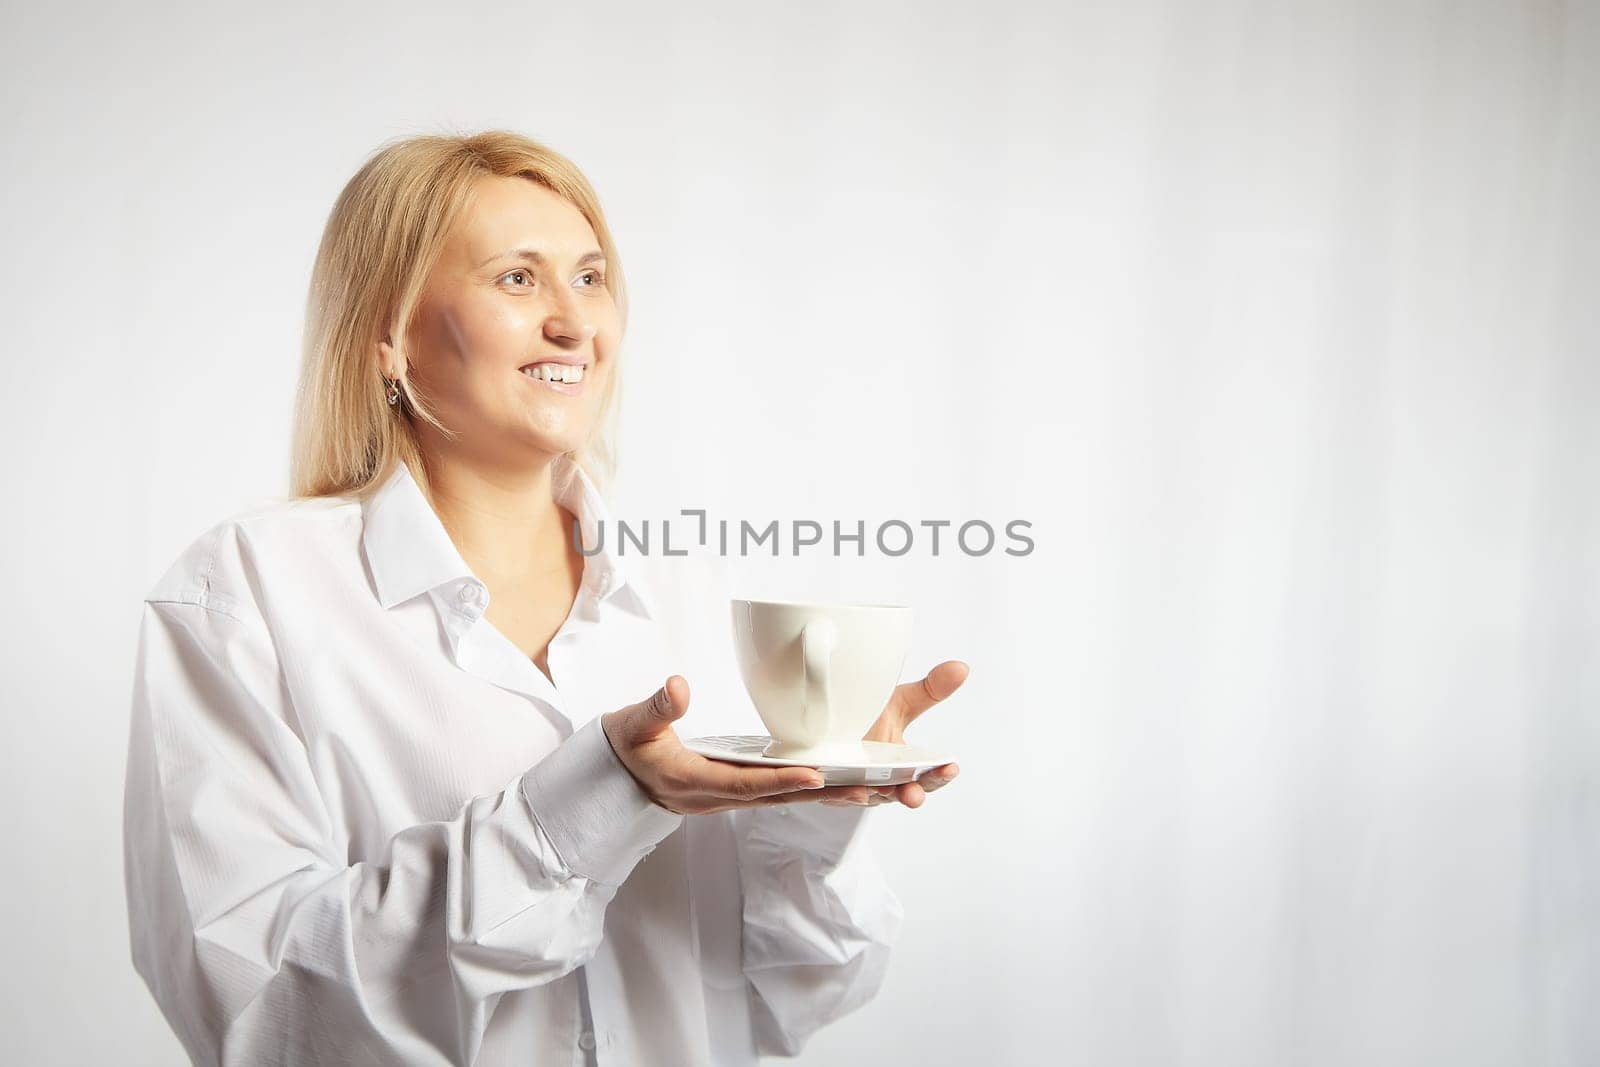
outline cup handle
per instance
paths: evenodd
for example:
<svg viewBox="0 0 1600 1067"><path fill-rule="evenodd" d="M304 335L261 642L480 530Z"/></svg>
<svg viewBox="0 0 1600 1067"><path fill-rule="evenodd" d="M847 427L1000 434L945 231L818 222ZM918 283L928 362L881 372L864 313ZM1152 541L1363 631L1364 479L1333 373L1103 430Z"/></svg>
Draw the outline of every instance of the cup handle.
<svg viewBox="0 0 1600 1067"><path fill-rule="evenodd" d="M801 638L803 656L804 698L803 728L811 738L827 738L831 732L832 720L830 673L831 654L835 646L837 635L836 624L829 618L817 618L809 621L802 627Z"/></svg>

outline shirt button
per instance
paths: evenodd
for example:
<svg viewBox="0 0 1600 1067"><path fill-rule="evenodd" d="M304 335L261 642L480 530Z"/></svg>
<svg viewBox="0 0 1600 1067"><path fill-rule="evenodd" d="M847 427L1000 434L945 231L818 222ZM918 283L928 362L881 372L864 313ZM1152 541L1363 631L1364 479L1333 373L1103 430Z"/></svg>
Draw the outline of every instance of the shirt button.
<svg viewBox="0 0 1600 1067"><path fill-rule="evenodd" d="M458 594L460 600L463 604L472 605L478 603L479 593L479 587L473 583L468 583L460 588Z"/></svg>
<svg viewBox="0 0 1600 1067"><path fill-rule="evenodd" d="M586 1051L595 1049L596 1045L594 1034L589 1031L584 1031L580 1036L578 1041L579 1046Z"/></svg>

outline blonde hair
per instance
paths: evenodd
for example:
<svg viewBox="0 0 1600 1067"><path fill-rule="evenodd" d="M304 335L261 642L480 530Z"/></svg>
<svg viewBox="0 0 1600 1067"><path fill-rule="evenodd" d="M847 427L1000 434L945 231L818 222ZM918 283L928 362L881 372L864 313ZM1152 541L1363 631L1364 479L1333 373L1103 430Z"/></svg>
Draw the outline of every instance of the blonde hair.
<svg viewBox="0 0 1600 1067"><path fill-rule="evenodd" d="M575 164L550 148L514 132L493 130L471 135L417 135L387 142L371 155L340 192L324 228L307 297L303 355L294 416L290 483L293 498L352 496L364 499L403 461L429 500L433 499L413 419L423 418L449 437L456 434L441 423L408 375L403 375L400 402L390 406L376 346L387 334L404 359L404 339L421 293L449 233L468 205L475 182L485 176L520 177L539 183L572 203L587 219L607 260L606 282L625 331L628 307L620 259L594 189ZM601 488L613 476L616 459L616 420L620 394L620 366L612 367L595 427L583 446L566 455Z"/></svg>

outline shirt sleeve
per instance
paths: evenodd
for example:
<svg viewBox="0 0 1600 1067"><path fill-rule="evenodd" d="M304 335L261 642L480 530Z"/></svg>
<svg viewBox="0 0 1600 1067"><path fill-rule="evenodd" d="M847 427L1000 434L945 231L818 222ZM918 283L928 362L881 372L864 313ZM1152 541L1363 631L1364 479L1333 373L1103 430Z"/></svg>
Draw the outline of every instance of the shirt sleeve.
<svg viewBox="0 0 1600 1067"><path fill-rule="evenodd" d="M743 900L742 966L750 986L756 1045L763 1054L796 1056L814 1032L871 1000L884 980L891 948L903 923L902 907L887 885L865 838L868 808L798 803L735 811L735 836Z"/></svg>
<svg viewBox="0 0 1600 1067"><path fill-rule="evenodd" d="M632 867L682 820L651 802L618 761L596 719L500 791L468 801L452 818L407 827L390 838L380 859L349 863L315 781L264 618L227 597L211 604L147 600L139 634L124 815L126 889L134 964L195 1063L471 1063L501 995L557 979L592 958L602 935L605 908Z"/></svg>

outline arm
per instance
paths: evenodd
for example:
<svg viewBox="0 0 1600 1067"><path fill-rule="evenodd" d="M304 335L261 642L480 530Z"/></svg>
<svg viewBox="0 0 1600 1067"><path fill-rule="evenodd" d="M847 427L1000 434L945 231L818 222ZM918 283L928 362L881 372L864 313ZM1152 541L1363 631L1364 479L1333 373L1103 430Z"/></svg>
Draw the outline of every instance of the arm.
<svg viewBox="0 0 1600 1067"><path fill-rule="evenodd" d="M743 898L743 969L751 987L753 1023L758 1050L768 1054L795 1056L816 1030L867 1003L881 986L903 916L900 903L887 886L865 839L866 808L807 804L775 809L736 812L735 835Z"/></svg>
<svg viewBox="0 0 1600 1067"><path fill-rule="evenodd" d="M394 835L380 861L348 863L321 799L283 687L271 639L260 616L192 603L149 602L143 617L135 679L125 813L126 882L134 963L195 1062L469 1063L501 994L564 976L591 957L602 935L604 909L632 867L680 818L651 803L617 759L596 720L498 793L473 799L449 820L414 825Z"/></svg>

